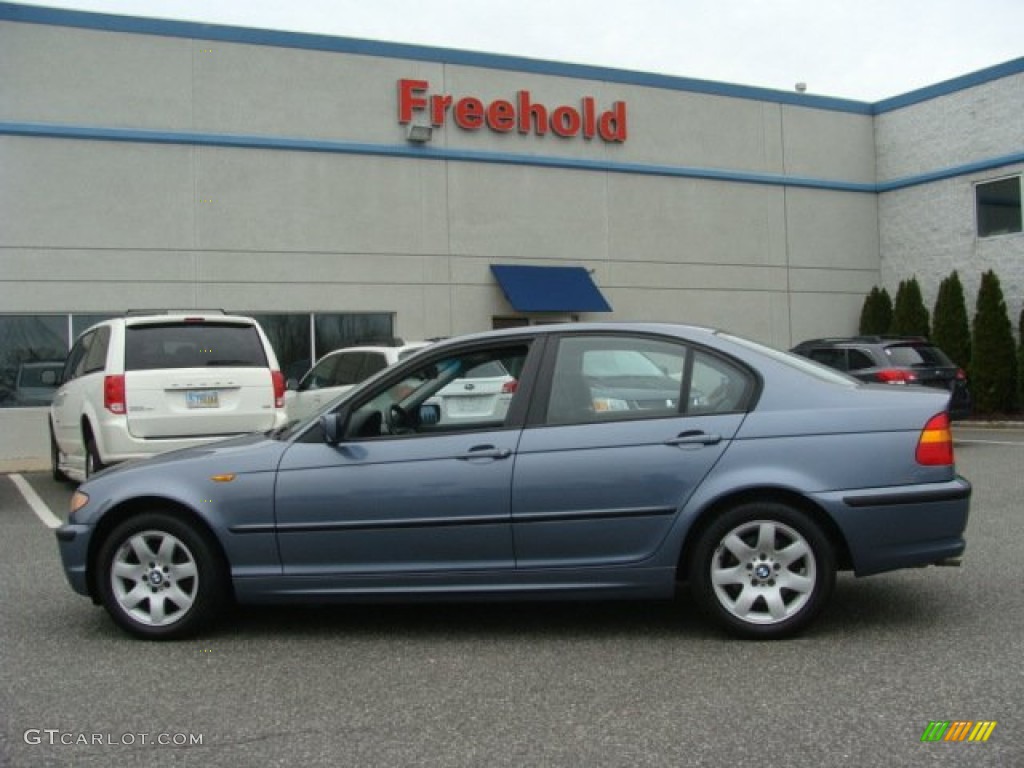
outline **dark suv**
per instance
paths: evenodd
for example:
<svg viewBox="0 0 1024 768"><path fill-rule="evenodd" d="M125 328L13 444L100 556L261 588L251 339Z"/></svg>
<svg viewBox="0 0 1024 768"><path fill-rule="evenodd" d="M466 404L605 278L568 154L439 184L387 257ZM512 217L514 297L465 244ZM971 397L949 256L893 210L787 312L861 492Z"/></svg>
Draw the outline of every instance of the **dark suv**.
<svg viewBox="0 0 1024 768"><path fill-rule="evenodd" d="M966 418L971 413L971 399L964 371L951 361L943 351L922 337L884 336L860 336L844 338L827 338L805 341L793 348L793 352L846 373L866 382L877 382L899 385L916 385L947 389L951 394L949 409L950 417L956 419Z"/></svg>

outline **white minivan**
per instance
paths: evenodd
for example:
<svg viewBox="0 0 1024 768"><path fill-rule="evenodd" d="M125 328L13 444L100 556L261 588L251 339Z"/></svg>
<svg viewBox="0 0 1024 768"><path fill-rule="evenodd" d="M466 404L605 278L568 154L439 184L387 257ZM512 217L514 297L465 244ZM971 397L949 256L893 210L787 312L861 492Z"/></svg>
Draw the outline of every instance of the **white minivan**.
<svg viewBox="0 0 1024 768"><path fill-rule="evenodd" d="M54 478L83 479L108 465L246 433L275 429L285 423L284 379L272 348L259 324L252 318L215 313L183 311L109 319L84 331L76 340L66 360L50 410L51 461Z"/></svg>

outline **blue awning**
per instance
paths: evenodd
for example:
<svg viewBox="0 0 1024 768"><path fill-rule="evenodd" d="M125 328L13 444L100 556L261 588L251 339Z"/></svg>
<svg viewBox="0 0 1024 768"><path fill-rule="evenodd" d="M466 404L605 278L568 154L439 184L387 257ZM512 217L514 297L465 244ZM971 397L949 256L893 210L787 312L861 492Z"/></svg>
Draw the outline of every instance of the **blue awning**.
<svg viewBox="0 0 1024 768"><path fill-rule="evenodd" d="M517 312L609 312L613 310L592 280L590 274L582 267L551 267L491 265L491 269L508 301Z"/></svg>

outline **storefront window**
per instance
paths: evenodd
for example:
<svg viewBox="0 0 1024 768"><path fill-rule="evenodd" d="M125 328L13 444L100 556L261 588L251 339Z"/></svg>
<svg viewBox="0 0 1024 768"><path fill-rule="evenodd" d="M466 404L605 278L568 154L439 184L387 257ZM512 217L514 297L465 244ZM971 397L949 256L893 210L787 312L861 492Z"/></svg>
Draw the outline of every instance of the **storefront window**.
<svg viewBox="0 0 1024 768"><path fill-rule="evenodd" d="M0 315L0 408L36 406L47 406L52 399L71 341L91 326L122 313L99 314L17 315ZM361 344L386 344L393 335L394 319L391 313L328 314L292 313L259 314L238 312L255 318L268 336L286 379L299 380L311 367L314 360L336 348Z"/></svg>
<svg viewBox="0 0 1024 768"><path fill-rule="evenodd" d="M56 388L58 376L68 349L68 315L7 315L0 317L0 407L17 407L44 406L48 404Z"/></svg>

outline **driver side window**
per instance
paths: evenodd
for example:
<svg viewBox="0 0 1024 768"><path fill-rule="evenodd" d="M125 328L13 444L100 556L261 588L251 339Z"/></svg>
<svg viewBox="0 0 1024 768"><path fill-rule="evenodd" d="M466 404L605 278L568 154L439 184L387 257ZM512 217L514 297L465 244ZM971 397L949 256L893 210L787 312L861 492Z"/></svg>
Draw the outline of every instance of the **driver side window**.
<svg viewBox="0 0 1024 768"><path fill-rule="evenodd" d="M499 428L504 425L511 403L518 389L518 378L511 372L521 371L529 348L526 344L498 348L476 349L433 360L408 371L398 380L392 380L352 412L344 435L349 439L443 433L455 431Z"/></svg>

